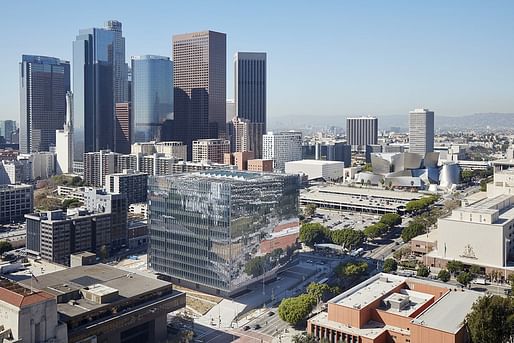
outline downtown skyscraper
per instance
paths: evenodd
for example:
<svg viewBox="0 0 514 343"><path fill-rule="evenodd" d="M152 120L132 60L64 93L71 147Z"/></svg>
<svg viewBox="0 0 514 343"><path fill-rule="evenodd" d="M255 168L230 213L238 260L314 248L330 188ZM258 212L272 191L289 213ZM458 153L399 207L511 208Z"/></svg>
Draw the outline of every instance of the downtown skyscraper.
<svg viewBox="0 0 514 343"><path fill-rule="evenodd" d="M138 142L159 141L164 136L161 131L165 122L173 119L173 64L169 57L150 55L131 57L132 83L131 87L132 91L133 126L132 130L133 136L132 142Z"/></svg>
<svg viewBox="0 0 514 343"><path fill-rule="evenodd" d="M106 28L93 28L81 30L73 43L73 79L74 101L74 161L82 161L84 152L98 151L102 149L114 149L116 120L115 115L115 102L125 102L128 98L127 66L124 60L125 52L124 39L121 35L121 23L114 21L109 21Z"/></svg>
<svg viewBox="0 0 514 343"><path fill-rule="evenodd" d="M173 77L174 97L174 121L173 125L174 139L181 141L188 145L188 160L192 156L192 141L207 138L226 138L226 34L212 31L199 32L183 34L173 36L173 53L174 73Z"/></svg>
<svg viewBox="0 0 514 343"><path fill-rule="evenodd" d="M55 131L64 127L66 116L66 94L70 89L70 65L68 61L64 61L54 57L23 55L20 65L20 152L25 153L44 151L49 151L49 147L55 145Z"/></svg>
<svg viewBox="0 0 514 343"><path fill-rule="evenodd" d="M234 56L234 96L236 116L240 118L248 121L261 130L254 130L252 140L259 149L253 152L256 158L261 158L262 154L262 136L266 131L267 114L266 109L267 104L266 53L262 52L237 52Z"/></svg>
<svg viewBox="0 0 514 343"><path fill-rule="evenodd" d="M417 109L409 112L409 152L418 153L424 157L426 153L434 151L434 112L427 109Z"/></svg>

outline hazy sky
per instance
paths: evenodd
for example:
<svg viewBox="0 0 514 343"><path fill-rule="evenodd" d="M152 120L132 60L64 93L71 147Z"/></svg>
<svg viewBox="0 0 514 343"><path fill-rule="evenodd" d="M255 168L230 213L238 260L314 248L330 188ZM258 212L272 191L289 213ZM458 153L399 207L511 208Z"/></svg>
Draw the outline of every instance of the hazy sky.
<svg viewBox="0 0 514 343"><path fill-rule="evenodd" d="M1 56L0 71L0 119L19 119L18 65L22 54L48 55L71 60L72 42L80 29L103 26L104 20L113 19L121 20L126 41L127 56L145 54L171 55L171 38L173 34L210 29L227 33L227 97L233 98L232 55L237 51L266 51L268 55L268 117L277 119L281 116L300 115L326 116L368 114L403 114L416 107L423 106L436 110L436 114L455 115L482 112L514 112L514 1L392 1L302 1L298 0L220 1L165 0L131 1L90 0L84 1L23 1L5 0L0 7Z"/></svg>

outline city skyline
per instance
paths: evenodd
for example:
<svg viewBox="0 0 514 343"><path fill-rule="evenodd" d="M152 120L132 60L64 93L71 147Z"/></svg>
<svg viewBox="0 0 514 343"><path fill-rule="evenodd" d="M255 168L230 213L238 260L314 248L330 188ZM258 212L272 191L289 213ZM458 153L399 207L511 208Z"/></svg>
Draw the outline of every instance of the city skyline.
<svg viewBox="0 0 514 343"><path fill-rule="evenodd" d="M375 2L362 6L330 2L320 10L306 4L274 4L271 12L269 2L255 4L252 8L232 3L225 6L162 3L136 10L110 3L102 5L103 12L99 14L81 4L75 9L82 14L78 19L66 12L52 11L59 2L39 8L37 3L32 12L43 15L30 17L29 24L6 37L4 44L6 62L1 66L4 82L0 83L0 119L16 119L18 115L17 75L15 65L22 54L48 55L72 61L72 42L77 31L86 27L98 27L112 18L122 22L127 46L126 62L131 55L152 54L170 56L172 34L208 29L227 33L227 57L238 51L266 51L269 59L268 117L272 120L284 116L316 114L322 116L373 114L379 115L406 114L411 108L430 107L442 115L462 115L480 112L513 112L514 100L510 95L513 88L514 50L507 42L514 23L509 18L513 5L505 1L488 4L455 2L450 4L441 1L432 4L390 3L386 5ZM4 7L5 17L0 26L6 31L18 22L25 4L9 4ZM233 94L231 61L227 58L227 95ZM51 11L59 25L48 24L44 14ZM194 17L180 14L193 7L198 10ZM154 13L171 13L164 19L148 15ZM23 35L25 31L33 32L38 26L38 35ZM297 82L299 73L305 82ZM244 16L250 9L252 16ZM246 25L239 25L244 17ZM329 45L331 53L324 53ZM261 26L266 17L266 27ZM289 62L294 55L294 63Z"/></svg>

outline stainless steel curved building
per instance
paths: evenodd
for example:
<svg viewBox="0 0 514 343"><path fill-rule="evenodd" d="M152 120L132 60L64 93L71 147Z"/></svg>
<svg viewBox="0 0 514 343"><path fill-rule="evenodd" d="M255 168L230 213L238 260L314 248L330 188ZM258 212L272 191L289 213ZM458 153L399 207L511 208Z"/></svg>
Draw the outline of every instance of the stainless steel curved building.
<svg viewBox="0 0 514 343"><path fill-rule="evenodd" d="M454 185L456 185L460 183L460 170L459 166L455 163L445 163L447 164L443 164L440 174L440 185L441 187L450 188Z"/></svg>

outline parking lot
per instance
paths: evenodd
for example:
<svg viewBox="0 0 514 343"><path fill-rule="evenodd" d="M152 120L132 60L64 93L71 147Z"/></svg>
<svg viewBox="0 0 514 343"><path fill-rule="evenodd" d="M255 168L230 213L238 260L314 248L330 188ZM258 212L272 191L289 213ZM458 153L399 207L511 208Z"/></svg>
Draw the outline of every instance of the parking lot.
<svg viewBox="0 0 514 343"><path fill-rule="evenodd" d="M368 226L379 221L381 217L380 215L374 215L367 213L321 209L318 208L315 215L313 217L312 222L321 223L332 230L347 228L352 228L358 230L362 230Z"/></svg>

